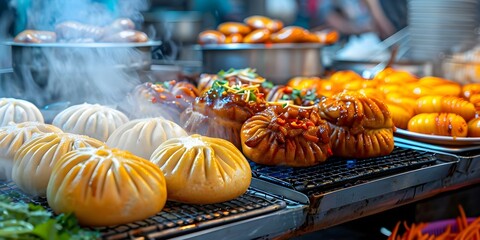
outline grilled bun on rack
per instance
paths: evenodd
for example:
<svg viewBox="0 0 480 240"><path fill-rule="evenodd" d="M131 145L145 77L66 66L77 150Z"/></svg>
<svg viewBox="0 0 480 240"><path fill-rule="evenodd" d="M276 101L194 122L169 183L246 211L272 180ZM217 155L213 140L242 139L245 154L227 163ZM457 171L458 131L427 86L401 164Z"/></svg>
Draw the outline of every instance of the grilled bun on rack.
<svg viewBox="0 0 480 240"><path fill-rule="evenodd" d="M43 115L40 111L34 104L24 100L12 98L0 98L0 127L8 125L10 122L19 123L23 122L32 121L43 123L44 121Z"/></svg>
<svg viewBox="0 0 480 240"><path fill-rule="evenodd" d="M392 152L394 147L393 133L394 129L394 125L387 107L383 102L375 98L369 98L360 93L354 92L341 92L329 98L325 98L318 104L320 116L324 119L329 122L331 132L330 137L332 149L334 155L344 157L365 158L386 155Z"/></svg>
<svg viewBox="0 0 480 240"><path fill-rule="evenodd" d="M80 224L86 226L105 226L129 223L147 218L161 211L166 201L166 188L165 179L160 169L152 163L128 152L115 149L101 148L82 148L65 154L54 166L47 190L47 198L49 206L58 214L63 213L73 213L77 218Z"/></svg>
<svg viewBox="0 0 480 240"><path fill-rule="evenodd" d="M246 157L255 162L268 165L284 165L298 167L302 167L315 165L325 161L331 154L329 132L329 127L326 121L322 120L319 115L316 107L308 107L272 105L247 120L243 125L241 131L241 136L242 150Z"/></svg>
<svg viewBox="0 0 480 240"><path fill-rule="evenodd" d="M85 103L83 104L75 105L68 108L59 113L53 120L52 124L69 133L85 135L105 142L115 129L129 121L128 117L123 113L115 109L97 104L91 104Z"/></svg>
<svg viewBox="0 0 480 240"><path fill-rule="evenodd" d="M245 193L251 182L251 170L248 162L238 149L231 143L223 139L206 137L195 134L188 137L170 139L165 142L156 149L150 160L162 169L166 179L168 194L168 199L175 201L194 204L206 204L224 202L235 198Z"/></svg>
<svg viewBox="0 0 480 240"><path fill-rule="evenodd" d="M146 118L144 119L139 119L131 121L121 126L113 132L107 141L107 146L129 151L138 156L148 160L155 149L166 140L177 137L184 137L188 135L185 130L173 122L162 118Z"/></svg>
<svg viewBox="0 0 480 240"><path fill-rule="evenodd" d="M243 84L231 84L228 79L222 80L216 80L212 83L212 87L206 91L201 96L197 98L190 108L187 108L181 115L182 126L191 134L195 133L206 136L225 139L231 142L240 149L241 148L240 137L240 130L243 123L257 112L263 110L266 105L264 94L260 93L258 84L253 85Z"/></svg>
<svg viewBox="0 0 480 240"><path fill-rule="evenodd" d="M30 195L45 196L48 183L53 167L58 160L64 155L70 151L84 147L99 147L104 146L103 142L86 136L66 133L45 133L34 138L22 145L18 150L14 157L14 162L12 174L12 179L22 191Z"/></svg>
<svg viewBox="0 0 480 240"><path fill-rule="evenodd" d="M14 155L24 143L37 136L41 134L48 133L61 133L62 130L52 125L37 122L33 122L13 123L13 122L8 125L0 128L0 180L11 180L11 173L13 166Z"/></svg>

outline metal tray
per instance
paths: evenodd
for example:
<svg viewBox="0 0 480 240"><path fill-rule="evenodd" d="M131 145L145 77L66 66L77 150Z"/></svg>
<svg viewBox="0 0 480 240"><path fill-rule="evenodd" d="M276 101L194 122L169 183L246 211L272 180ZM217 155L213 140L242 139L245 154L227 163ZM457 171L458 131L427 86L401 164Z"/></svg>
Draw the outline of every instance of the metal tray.
<svg viewBox="0 0 480 240"><path fill-rule="evenodd" d="M445 146L463 146L480 145L480 137L454 137L448 136L432 135L413 132L397 128L394 134L403 138L410 139L420 142L435 144Z"/></svg>
<svg viewBox="0 0 480 240"><path fill-rule="evenodd" d="M427 143L419 141L407 139L399 137L394 137L394 141L398 147L398 144L403 144L417 146L419 150L432 151L443 153L456 153L456 154L475 151L480 150L480 144L473 145L467 144L469 145L462 145L458 144L454 145L442 145Z"/></svg>
<svg viewBox="0 0 480 240"><path fill-rule="evenodd" d="M422 151L417 151L409 149L396 147L390 155L380 157L364 159L352 159L332 158L323 164L311 167L303 168L281 167L275 167L267 166L251 163L252 170L255 177L304 193L308 195L314 192L325 191L331 190L340 187L346 187L384 176L388 176L400 172L405 172L435 163L436 159L435 154Z"/></svg>
<svg viewBox="0 0 480 240"><path fill-rule="evenodd" d="M115 43L104 43L100 42L96 43L61 43L63 42L55 43L23 43L8 41L3 44L16 47L31 47L54 48L118 48L116 47L125 48L152 47L159 46L163 43L160 41L154 41L142 42L136 43L138 42Z"/></svg>
<svg viewBox="0 0 480 240"><path fill-rule="evenodd" d="M305 221L304 209L306 206L295 201L275 196L262 190L256 188L250 187L246 193L235 199L224 203L201 205L191 205L168 201L165 207L161 212L154 216L145 220L110 227L94 228L99 231L104 239L164 239L182 236L199 231L207 231L207 236L210 228L236 223L246 220L265 217L269 214L273 214L278 217L282 216L281 212L288 212L290 216L295 214L295 225L291 223L283 226L275 226L275 231L285 231L297 227ZM20 191L13 182L0 182L0 194L9 196L15 201L29 202L43 206L50 211L46 198L31 198ZM267 234L270 232L260 232L260 234ZM230 238L240 238L234 236L230 236ZM283 221L288 222L284 216Z"/></svg>

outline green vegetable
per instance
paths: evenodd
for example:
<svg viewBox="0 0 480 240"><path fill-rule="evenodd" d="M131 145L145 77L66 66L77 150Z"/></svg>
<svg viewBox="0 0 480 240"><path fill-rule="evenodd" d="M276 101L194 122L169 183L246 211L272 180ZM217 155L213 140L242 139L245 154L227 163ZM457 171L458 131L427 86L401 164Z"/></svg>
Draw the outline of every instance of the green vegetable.
<svg viewBox="0 0 480 240"><path fill-rule="evenodd" d="M100 233L83 229L79 226L77 220L73 214L61 214L55 217L49 212L41 206L32 204L20 203L15 203L6 198L0 198L0 239L45 240L67 240L71 239L75 240L86 239L100 239Z"/></svg>

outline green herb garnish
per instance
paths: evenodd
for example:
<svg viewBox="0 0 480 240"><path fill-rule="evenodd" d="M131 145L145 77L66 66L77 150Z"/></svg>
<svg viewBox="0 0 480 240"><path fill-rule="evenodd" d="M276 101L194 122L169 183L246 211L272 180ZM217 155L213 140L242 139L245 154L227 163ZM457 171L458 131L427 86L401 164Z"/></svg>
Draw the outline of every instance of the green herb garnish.
<svg viewBox="0 0 480 240"><path fill-rule="evenodd" d="M75 240L86 239L100 239L100 233L83 229L78 225L77 220L73 214L61 214L55 217L41 206L32 204L20 203L15 203L6 198L4 199L0 199L0 239L20 239L25 240L36 239L43 240L67 240L71 239Z"/></svg>

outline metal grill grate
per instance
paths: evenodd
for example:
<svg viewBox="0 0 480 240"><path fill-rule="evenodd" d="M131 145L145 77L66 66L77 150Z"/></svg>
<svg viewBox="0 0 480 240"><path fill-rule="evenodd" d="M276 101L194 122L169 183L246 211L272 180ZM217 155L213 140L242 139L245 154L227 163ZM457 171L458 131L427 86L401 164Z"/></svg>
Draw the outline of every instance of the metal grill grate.
<svg viewBox="0 0 480 240"><path fill-rule="evenodd" d="M127 224L110 227L97 228L105 239L130 239L134 238L147 239L164 239L211 227L260 215L285 208L287 204L285 201L258 190L251 188L245 194L233 200L224 203L201 205L191 205L168 201L164 209L156 215L148 219ZM0 183L0 194L8 196L14 201L21 201L41 205L50 210L47 203L46 198L30 198L19 190L14 183Z"/></svg>
<svg viewBox="0 0 480 240"><path fill-rule="evenodd" d="M347 186L361 180L368 180L376 177L418 168L426 165L433 164L436 160L435 154L431 153L396 147L391 154L386 156L366 159L349 159L333 158L326 161L328 162L313 167L301 168L264 166L251 162L251 166L255 177L262 179L308 194L314 191L323 191L343 186Z"/></svg>

